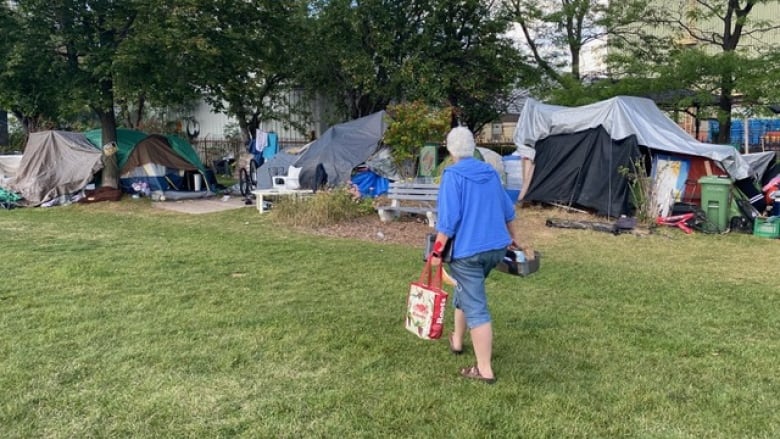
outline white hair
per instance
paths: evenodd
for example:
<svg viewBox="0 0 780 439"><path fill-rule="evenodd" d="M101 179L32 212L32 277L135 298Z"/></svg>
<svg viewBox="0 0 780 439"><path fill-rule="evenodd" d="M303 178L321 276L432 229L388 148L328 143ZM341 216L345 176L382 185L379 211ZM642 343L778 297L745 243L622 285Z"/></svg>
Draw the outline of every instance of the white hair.
<svg viewBox="0 0 780 439"><path fill-rule="evenodd" d="M474 137L471 131L467 127L459 126L452 129L447 135L446 144L447 149L453 157L469 157L473 156L476 146Z"/></svg>

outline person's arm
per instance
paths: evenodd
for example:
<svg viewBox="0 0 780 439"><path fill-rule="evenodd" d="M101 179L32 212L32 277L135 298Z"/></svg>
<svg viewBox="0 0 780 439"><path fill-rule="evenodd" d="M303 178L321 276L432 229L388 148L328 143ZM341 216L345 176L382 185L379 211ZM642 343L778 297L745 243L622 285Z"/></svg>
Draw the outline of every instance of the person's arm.
<svg viewBox="0 0 780 439"><path fill-rule="evenodd" d="M516 218L506 224L509 233L513 243L510 244L510 248L520 249L524 252L526 260L531 260L535 259L534 249L530 243L521 241L520 236L519 230L519 226Z"/></svg>
<svg viewBox="0 0 780 439"><path fill-rule="evenodd" d="M441 264L442 253L449 239L449 237L443 233L437 231L435 242L434 240L433 249L431 255L431 265L436 266Z"/></svg>

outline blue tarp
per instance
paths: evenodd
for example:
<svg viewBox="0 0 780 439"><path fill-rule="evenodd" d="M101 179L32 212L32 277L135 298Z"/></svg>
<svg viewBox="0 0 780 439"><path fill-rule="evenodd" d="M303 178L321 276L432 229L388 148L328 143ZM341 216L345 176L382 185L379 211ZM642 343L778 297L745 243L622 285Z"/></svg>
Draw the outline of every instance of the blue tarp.
<svg viewBox="0 0 780 439"><path fill-rule="evenodd" d="M354 174L351 178L351 182L356 185L362 197L375 197L387 193L389 186L389 180L369 170L363 171Z"/></svg>

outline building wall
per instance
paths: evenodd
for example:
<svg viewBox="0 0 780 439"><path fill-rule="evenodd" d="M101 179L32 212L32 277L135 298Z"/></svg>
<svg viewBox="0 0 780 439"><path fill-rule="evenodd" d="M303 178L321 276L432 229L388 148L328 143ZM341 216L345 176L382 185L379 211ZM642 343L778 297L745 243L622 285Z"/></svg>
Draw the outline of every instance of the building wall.
<svg viewBox="0 0 780 439"><path fill-rule="evenodd" d="M237 126L236 118L232 118L223 113L216 113L209 104L201 100L194 109L192 116L200 125L200 139L223 139L227 137L226 134L231 124Z"/></svg>
<svg viewBox="0 0 780 439"><path fill-rule="evenodd" d="M780 42L780 29L774 29L752 36L742 36L740 46L751 49L755 51L768 47L776 47ZM756 4L748 17L752 22L761 21L765 21L772 24L764 27L777 26L780 22L780 4L776 3ZM722 33L723 21L716 19L705 22L694 23L702 30L707 33ZM749 28L755 28L755 26L749 26Z"/></svg>
<svg viewBox="0 0 780 439"><path fill-rule="evenodd" d="M580 76L584 78L587 77L599 77L604 75L607 71L606 59L607 55L607 40L595 40L587 43L583 46L580 55Z"/></svg>
<svg viewBox="0 0 780 439"><path fill-rule="evenodd" d="M652 2L663 7L668 10L670 19L680 19L684 21L691 27L697 29L706 34L722 35L724 25L723 20L715 17L705 20L694 20L686 18L686 13L694 8L704 8L694 0L652 0ZM756 4L748 17L750 22L745 29L756 29L754 23L758 21L767 23L764 27L770 28L774 26L780 25L780 4L775 2L766 4ZM762 48L775 47L780 43L780 29L772 29L765 32L757 33L753 36L745 35L741 38L740 47L750 49L757 54ZM683 44L696 44L689 36L682 34L680 28L658 27L652 30L655 35L662 36L678 32L677 41ZM712 50L718 50L715 46Z"/></svg>
<svg viewBox="0 0 780 439"><path fill-rule="evenodd" d="M480 130L475 133L475 140L480 144L496 144L513 143L513 138L519 114L504 114L499 120L484 125Z"/></svg>
<svg viewBox="0 0 780 439"><path fill-rule="evenodd" d="M261 121L260 128L267 132L275 132L282 139L297 141L303 141L309 139L313 131L314 136L318 137L329 127L323 122L326 118L323 101L318 98L313 101L308 101L303 90L292 90L286 97L286 102L279 111L300 106L304 107L312 115L308 119L303 116L293 115L293 121L305 127L303 132L292 127L289 123L275 120ZM238 122L236 118L223 113L216 112L209 104L202 100L193 109L192 117L200 124L200 139L223 139L238 133Z"/></svg>

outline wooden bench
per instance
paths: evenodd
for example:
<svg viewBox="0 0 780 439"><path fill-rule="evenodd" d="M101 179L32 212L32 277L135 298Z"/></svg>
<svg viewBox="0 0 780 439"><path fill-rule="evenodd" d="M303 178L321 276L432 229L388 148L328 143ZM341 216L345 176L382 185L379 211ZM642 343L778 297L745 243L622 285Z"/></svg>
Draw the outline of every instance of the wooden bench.
<svg viewBox="0 0 780 439"><path fill-rule="evenodd" d="M391 202L390 206L382 206L377 209L381 221L386 222L398 218L401 213L424 214L428 221L429 227L435 227L437 211L437 200L439 188L438 184L427 183L390 182L387 195Z"/></svg>

